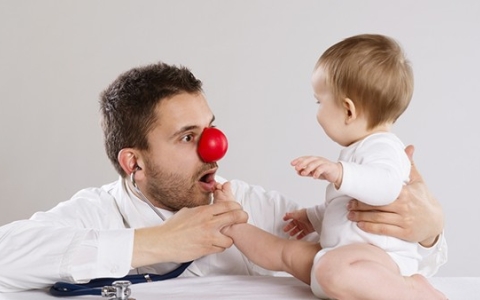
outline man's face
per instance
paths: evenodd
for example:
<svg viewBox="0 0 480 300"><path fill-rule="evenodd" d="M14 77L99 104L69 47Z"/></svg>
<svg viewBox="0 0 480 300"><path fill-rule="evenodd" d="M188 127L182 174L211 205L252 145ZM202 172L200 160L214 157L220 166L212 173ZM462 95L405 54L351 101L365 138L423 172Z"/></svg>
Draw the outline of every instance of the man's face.
<svg viewBox="0 0 480 300"><path fill-rule="evenodd" d="M217 169L216 163L204 163L200 158L197 152L198 141L204 128L212 126L214 117L202 93L194 94L183 93L160 101L155 110L157 121L153 129L149 133L147 137L150 148L148 152L144 152L145 174L146 181L143 190L148 199L156 206L170 210L176 211L184 207L193 207L210 203L210 195L215 185L214 176Z"/></svg>

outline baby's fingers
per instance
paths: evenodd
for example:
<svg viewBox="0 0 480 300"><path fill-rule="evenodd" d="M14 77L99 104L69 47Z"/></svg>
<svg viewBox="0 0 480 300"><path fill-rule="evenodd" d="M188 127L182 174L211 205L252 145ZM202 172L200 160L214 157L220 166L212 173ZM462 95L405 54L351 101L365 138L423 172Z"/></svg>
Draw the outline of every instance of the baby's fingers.
<svg viewBox="0 0 480 300"><path fill-rule="evenodd" d="M284 232L288 232L296 227L296 225L292 222L290 222L286 224L283 229Z"/></svg>
<svg viewBox="0 0 480 300"><path fill-rule="evenodd" d="M286 225L283 229L283 231L289 234L289 236L293 236L292 237L302 232L302 231L294 222L290 222L290 223Z"/></svg>
<svg viewBox="0 0 480 300"><path fill-rule="evenodd" d="M305 176L312 176L316 175L315 179L316 178L323 173L323 169L320 167L323 165L323 161L319 160L313 160L307 163L302 170L298 171L300 175Z"/></svg>

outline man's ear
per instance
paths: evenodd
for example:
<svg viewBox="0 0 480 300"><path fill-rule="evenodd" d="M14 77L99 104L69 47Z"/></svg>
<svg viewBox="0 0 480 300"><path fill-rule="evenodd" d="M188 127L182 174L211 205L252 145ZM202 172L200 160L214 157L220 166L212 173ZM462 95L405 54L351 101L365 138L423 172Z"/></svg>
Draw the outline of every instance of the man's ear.
<svg viewBox="0 0 480 300"><path fill-rule="evenodd" d="M131 148L125 148L121 150L120 151L117 158L120 165L126 174L130 174L140 169L141 171L141 168L139 164L141 164L140 160L137 158L139 157L137 151Z"/></svg>
<svg viewBox="0 0 480 300"><path fill-rule="evenodd" d="M353 101L349 98L345 98L343 101L343 106L345 113L345 124L349 124L354 121L357 117L357 113L355 105Z"/></svg>

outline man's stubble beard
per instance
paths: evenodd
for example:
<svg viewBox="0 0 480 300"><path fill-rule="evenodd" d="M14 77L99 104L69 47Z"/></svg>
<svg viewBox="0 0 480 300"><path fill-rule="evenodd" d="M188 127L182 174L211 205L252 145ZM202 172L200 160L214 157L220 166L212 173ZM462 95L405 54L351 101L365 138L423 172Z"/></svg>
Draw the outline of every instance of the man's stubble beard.
<svg viewBox="0 0 480 300"><path fill-rule="evenodd" d="M146 185L146 190L151 199L152 203L156 206L162 208L172 211L177 211L184 207L195 207L201 205L206 205L210 203L211 193L208 193L201 191L198 185L198 179L203 172L212 168L212 164L204 164L202 168L195 173L193 177L182 176L177 173L170 173L164 172L158 167L146 160L146 167L145 174L147 178Z"/></svg>

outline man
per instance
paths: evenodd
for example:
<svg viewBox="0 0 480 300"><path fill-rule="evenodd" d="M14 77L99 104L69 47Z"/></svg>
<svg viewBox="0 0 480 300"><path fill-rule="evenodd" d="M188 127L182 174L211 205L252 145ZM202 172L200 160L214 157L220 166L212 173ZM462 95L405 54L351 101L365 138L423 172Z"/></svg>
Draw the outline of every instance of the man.
<svg viewBox="0 0 480 300"><path fill-rule="evenodd" d="M225 181L216 176L217 163L204 163L197 153L197 144L204 129L213 126L214 117L202 92L201 82L187 69L160 63L130 70L117 78L101 95L102 124L107 154L120 175L119 180L99 188L84 189L49 211L36 213L28 220L17 221L0 228L0 292L5 292L47 287L58 281L83 282L102 277L122 277L128 274L146 273L163 274L176 268L179 263L195 260L181 276L199 276L229 274L274 274L250 263L232 244L232 240L220 232L223 227L237 223L248 222L279 236L289 237L282 229L285 224L282 219L285 212L297 209L298 205L275 192L268 192L259 187L235 180L231 181L233 192L238 202L223 202L211 204L211 194L216 181ZM443 213L438 203L431 195L418 174L411 174L415 181L405 187L395 204L382 208L383 212L373 212L372 208L353 201L351 217L363 230L391 235L423 244L423 272L433 274L445 260L445 242L441 234L443 227Z"/></svg>

